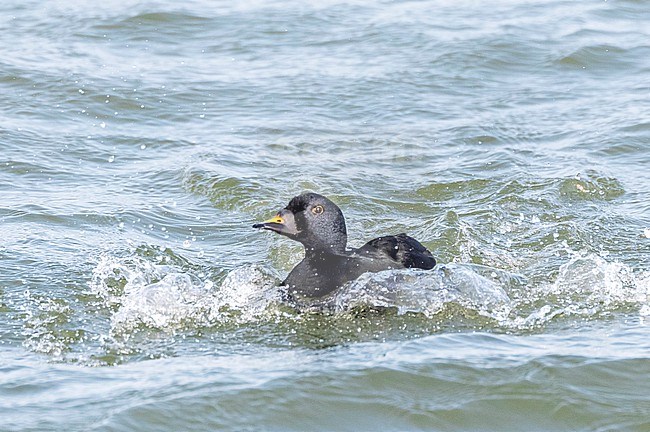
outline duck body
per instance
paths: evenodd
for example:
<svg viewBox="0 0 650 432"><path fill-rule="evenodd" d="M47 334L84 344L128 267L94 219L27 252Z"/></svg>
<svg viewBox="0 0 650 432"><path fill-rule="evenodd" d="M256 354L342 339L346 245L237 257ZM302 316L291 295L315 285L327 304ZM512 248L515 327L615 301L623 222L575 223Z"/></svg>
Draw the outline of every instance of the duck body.
<svg viewBox="0 0 650 432"><path fill-rule="evenodd" d="M379 237L370 241L358 249L346 249L347 235L344 217L338 206L324 196L313 193L304 193L292 199L289 204L273 218L253 227L272 231L301 242L305 248L305 256L292 270L282 284L287 287L287 294L293 298L314 298L328 295L346 283L356 279L364 273L395 269L411 268L430 269L434 267L436 262L430 251L412 237L402 234Z"/></svg>

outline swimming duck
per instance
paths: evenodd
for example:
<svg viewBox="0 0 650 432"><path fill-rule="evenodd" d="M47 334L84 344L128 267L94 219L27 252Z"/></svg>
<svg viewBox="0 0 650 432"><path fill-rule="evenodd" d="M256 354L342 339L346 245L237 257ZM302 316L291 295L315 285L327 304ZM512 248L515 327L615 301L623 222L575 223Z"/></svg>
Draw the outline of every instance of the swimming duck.
<svg viewBox="0 0 650 432"><path fill-rule="evenodd" d="M338 206L326 197L315 193L304 193L291 199L287 206L270 219L252 227L275 232L299 242L304 246L305 255L302 261L295 266L281 285L286 286L288 295L293 298L315 298L325 296L350 281L367 272L378 272L383 270L408 268L431 269L435 266L436 262L430 251L415 239L405 234L392 235L375 238L358 249L347 249L347 234L345 220L342 212Z"/></svg>

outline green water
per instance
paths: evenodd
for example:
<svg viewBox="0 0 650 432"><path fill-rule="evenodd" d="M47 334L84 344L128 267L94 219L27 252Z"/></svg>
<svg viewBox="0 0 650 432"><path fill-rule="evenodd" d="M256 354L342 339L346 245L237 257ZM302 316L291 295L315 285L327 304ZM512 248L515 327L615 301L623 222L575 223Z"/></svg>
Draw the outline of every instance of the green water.
<svg viewBox="0 0 650 432"><path fill-rule="evenodd" d="M650 7L643 1L535 2L304 2L112 1L101 2L4 2L0 9L0 431L316 430L480 430L645 431L650 429L650 24ZM276 285L302 257L298 243L250 228L254 222L268 218L304 189L324 194L338 204L346 216L350 246L357 247L378 235L405 232L427 245L441 265L432 271L398 271L363 276L331 297L327 310L298 312L282 301Z"/></svg>

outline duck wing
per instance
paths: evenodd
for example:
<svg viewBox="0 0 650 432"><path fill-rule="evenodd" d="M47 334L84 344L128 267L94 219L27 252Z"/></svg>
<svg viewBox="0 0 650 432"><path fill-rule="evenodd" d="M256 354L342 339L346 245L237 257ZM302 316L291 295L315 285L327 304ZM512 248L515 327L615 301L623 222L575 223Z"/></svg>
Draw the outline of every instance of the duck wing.
<svg viewBox="0 0 650 432"><path fill-rule="evenodd" d="M428 249L415 239L403 233L397 235L385 236L379 237L370 241L360 248L353 251L355 255L361 256L383 261L389 259L405 268L409 268L432 269L436 263L435 259Z"/></svg>

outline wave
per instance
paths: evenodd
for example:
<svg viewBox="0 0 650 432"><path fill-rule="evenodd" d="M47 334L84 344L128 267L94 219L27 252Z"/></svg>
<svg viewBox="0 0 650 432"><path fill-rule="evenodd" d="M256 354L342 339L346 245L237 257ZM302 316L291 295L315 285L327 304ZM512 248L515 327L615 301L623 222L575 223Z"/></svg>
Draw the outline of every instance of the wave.
<svg viewBox="0 0 650 432"><path fill-rule="evenodd" d="M474 314L488 319L492 326L506 330L527 330L547 324L557 317L583 317L606 315L624 307L638 307L640 316L649 315L650 273L635 273L625 264L608 261L596 254L575 254L560 267L554 281L532 284L525 276L485 266L470 264L453 264L439 265L433 271L411 270L395 270L365 274L329 296L310 303L290 304L284 302L278 275L269 269L254 265L247 265L231 270L219 282L201 271L152 262L147 257L131 256L120 258L103 255L95 268L90 286L93 293L99 296L111 311L111 333L124 334L141 327L169 331L189 327L207 327L230 323L265 322L279 317L299 319L301 313L320 313L330 315L353 314L361 310L391 311L393 315L416 314L427 320L448 313Z"/></svg>

